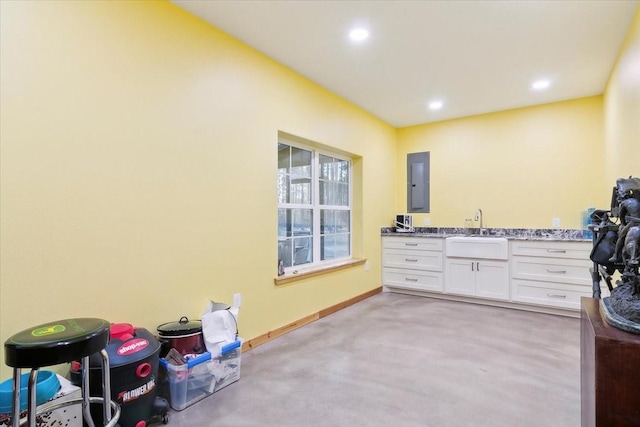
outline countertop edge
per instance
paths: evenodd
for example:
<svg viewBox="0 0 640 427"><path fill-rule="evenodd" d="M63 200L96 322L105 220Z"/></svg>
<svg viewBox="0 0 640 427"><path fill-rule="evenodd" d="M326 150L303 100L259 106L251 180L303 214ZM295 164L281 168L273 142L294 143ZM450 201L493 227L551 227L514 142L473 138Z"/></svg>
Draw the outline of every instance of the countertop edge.
<svg viewBox="0 0 640 427"><path fill-rule="evenodd" d="M592 242L592 238L591 231L578 229L538 229L516 228L488 228L483 230L485 237L500 237L515 241L556 241L579 242ZM480 235L478 228L469 230L464 228L446 227L416 227L413 232L397 232L394 227L383 227L381 230L381 237L393 236L398 237L412 237L435 238L445 239L451 237L459 236Z"/></svg>

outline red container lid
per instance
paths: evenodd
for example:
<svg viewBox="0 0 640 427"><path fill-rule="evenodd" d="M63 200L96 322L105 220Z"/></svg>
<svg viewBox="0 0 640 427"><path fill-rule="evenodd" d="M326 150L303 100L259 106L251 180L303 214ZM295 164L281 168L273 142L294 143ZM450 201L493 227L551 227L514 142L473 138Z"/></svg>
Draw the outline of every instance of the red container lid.
<svg viewBox="0 0 640 427"><path fill-rule="evenodd" d="M123 336L130 336L134 335L134 328L131 324L125 323L112 323L110 326L110 339L123 339Z"/></svg>

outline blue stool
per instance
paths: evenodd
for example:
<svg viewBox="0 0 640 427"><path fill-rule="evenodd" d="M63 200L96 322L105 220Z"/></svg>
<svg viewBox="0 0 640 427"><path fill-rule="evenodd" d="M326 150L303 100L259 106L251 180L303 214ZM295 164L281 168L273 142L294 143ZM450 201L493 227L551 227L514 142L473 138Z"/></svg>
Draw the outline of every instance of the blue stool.
<svg viewBox="0 0 640 427"><path fill-rule="evenodd" d="M82 397L48 407L48 411L82 402L84 422L90 427L96 427L90 412L90 403L98 403L103 405L103 421L105 427L114 427L120 416L120 406L111 400L109 360L105 349L109 340L109 324L106 320L93 318L78 318L61 320L40 325L20 332L10 337L5 343L5 361L8 366L13 367L13 396L12 427L17 427L25 423L20 421L20 398L21 368L31 368L28 385L28 412L26 420L29 427L36 427L36 381L39 368L78 360L82 360ZM91 397L89 385L89 356L100 352L102 365L102 397Z"/></svg>

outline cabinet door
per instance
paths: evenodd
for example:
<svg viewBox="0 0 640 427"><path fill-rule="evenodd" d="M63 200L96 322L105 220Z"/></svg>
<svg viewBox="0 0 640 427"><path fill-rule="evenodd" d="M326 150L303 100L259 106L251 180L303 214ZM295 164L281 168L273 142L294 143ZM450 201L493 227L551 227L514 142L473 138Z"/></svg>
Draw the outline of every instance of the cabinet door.
<svg viewBox="0 0 640 427"><path fill-rule="evenodd" d="M476 263L476 292L477 296L502 300L509 300L509 285L508 262L494 262L481 260Z"/></svg>
<svg viewBox="0 0 640 427"><path fill-rule="evenodd" d="M430 152L422 152L420 153L413 153L407 154L407 212L412 213L428 213L430 205L429 196L430 192L429 177L429 170Z"/></svg>
<svg viewBox="0 0 640 427"><path fill-rule="evenodd" d="M475 275L476 261L469 259L448 259L447 261L445 274L446 280L445 290L447 293L474 296L476 295Z"/></svg>

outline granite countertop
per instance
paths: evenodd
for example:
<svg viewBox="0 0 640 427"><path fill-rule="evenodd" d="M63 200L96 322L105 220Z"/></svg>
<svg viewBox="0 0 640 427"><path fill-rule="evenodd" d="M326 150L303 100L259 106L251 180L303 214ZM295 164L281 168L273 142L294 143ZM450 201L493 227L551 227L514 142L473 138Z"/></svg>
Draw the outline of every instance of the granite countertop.
<svg viewBox="0 0 640 427"><path fill-rule="evenodd" d="M519 228L487 228L483 230L485 236L496 237L502 237L512 240L535 240L558 241L592 241L592 232L587 230L575 229L541 229ZM396 232L394 227L383 227L381 231L382 236L428 237L437 238L444 238L456 236L463 236L471 234L478 235L480 230L477 228L469 230L462 227L415 227L413 232Z"/></svg>

